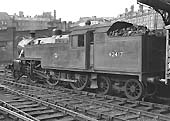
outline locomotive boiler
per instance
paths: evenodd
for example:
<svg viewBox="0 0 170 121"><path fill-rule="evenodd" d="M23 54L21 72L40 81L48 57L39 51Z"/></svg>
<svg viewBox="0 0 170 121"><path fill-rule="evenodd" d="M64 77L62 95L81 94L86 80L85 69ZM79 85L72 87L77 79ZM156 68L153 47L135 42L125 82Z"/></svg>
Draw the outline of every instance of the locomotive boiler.
<svg viewBox="0 0 170 121"><path fill-rule="evenodd" d="M146 28L141 28L146 30L140 31L139 29L135 29L133 25L125 22L117 22L112 25L89 25L81 27L77 27L73 29L69 35L61 35L61 33L48 38L42 38L34 39L34 44L29 44L24 47L24 56L15 60L14 61L14 76L18 79L23 75L27 76L34 82L42 80L52 86L62 83L69 84L73 89L78 90L82 90L91 88L96 90L99 94L117 93L121 93L123 92L125 96L133 100L139 99L147 95L151 95L155 94L157 88L157 84L161 78L165 78L165 61L166 42L164 36L157 36L154 34L148 34Z"/></svg>

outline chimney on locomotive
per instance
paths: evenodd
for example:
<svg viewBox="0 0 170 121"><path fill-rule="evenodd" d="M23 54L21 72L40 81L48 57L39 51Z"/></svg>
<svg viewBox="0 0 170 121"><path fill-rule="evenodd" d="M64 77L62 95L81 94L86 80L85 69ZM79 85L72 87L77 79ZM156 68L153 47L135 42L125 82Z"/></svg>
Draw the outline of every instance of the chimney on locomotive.
<svg viewBox="0 0 170 121"><path fill-rule="evenodd" d="M35 36L36 34L34 30L31 30L29 34L30 34L31 38L35 38Z"/></svg>
<svg viewBox="0 0 170 121"><path fill-rule="evenodd" d="M90 26L91 25L91 21L89 20L88 19L85 23L86 27L87 25Z"/></svg>

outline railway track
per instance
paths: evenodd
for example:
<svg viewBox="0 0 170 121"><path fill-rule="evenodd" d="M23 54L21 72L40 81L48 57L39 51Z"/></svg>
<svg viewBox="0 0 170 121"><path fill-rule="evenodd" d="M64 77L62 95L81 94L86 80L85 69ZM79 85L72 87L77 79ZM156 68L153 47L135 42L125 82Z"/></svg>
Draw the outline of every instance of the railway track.
<svg viewBox="0 0 170 121"><path fill-rule="evenodd" d="M22 94L21 90L16 90L13 89L4 85L0 84L0 121L25 121L98 121L98 120L90 116L87 116L81 113L78 113L76 112L63 107L59 106L53 104L31 96L23 93ZM0 74L0 78L1 82L0 83L2 83L2 81L5 81L5 78L11 81L12 82L13 81L11 73L2 69L1 68ZM18 85L15 85L15 89L18 88L19 85L22 87L19 83ZM28 87L32 90L30 85L28 86L25 85L25 88Z"/></svg>
<svg viewBox="0 0 170 121"><path fill-rule="evenodd" d="M8 87L7 89L3 88L8 91L11 92L15 91L18 92L22 95L30 96L27 98L32 98L40 100L53 105L54 106L59 106L71 110L89 117L92 117L97 120L113 121L117 120L118 121L170 121L170 107L166 105L163 105L152 103L140 101L131 101L127 99L110 96L97 95L97 94L80 91L75 91L70 89L66 89L61 87L56 87L55 89L51 88L52 89L42 87L32 86L31 85L18 83L6 80L3 84L7 85Z"/></svg>
<svg viewBox="0 0 170 121"><path fill-rule="evenodd" d="M0 108L0 121L9 121L20 120L29 121L33 121L33 120L25 116L13 111L10 109L8 109L9 107L8 108L5 102L1 102L2 107L1 105Z"/></svg>
<svg viewBox="0 0 170 121"><path fill-rule="evenodd" d="M8 110L5 111L7 112L8 114L11 110L14 115L17 115L13 117L21 119L25 121L53 121L57 120L64 121L97 121L97 119L93 118L92 118L89 116L84 115L60 106L55 105L42 100L25 94L15 90L11 89L10 88L3 85L0 85L0 94L4 96L3 97L0 101L1 105Z"/></svg>

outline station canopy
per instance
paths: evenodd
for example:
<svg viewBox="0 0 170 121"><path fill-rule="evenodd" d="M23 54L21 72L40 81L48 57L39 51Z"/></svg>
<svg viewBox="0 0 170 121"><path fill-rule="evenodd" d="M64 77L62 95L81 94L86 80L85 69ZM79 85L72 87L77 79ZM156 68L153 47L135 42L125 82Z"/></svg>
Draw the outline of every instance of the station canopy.
<svg viewBox="0 0 170 121"><path fill-rule="evenodd" d="M138 2L148 5L148 6L163 10L168 12L169 11L170 13L170 0L138 0Z"/></svg>
<svg viewBox="0 0 170 121"><path fill-rule="evenodd" d="M159 13L160 13L162 17L165 24L165 25L169 25L170 23L170 0L137 0L138 3L141 3L147 5L151 7Z"/></svg>

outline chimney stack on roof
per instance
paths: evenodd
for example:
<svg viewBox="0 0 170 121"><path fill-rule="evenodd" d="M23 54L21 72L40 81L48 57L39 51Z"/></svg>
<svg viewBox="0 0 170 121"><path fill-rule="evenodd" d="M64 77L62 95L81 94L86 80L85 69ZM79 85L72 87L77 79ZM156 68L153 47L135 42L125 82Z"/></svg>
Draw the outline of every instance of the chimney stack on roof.
<svg viewBox="0 0 170 121"><path fill-rule="evenodd" d="M56 10L54 10L54 20L56 20Z"/></svg>
<svg viewBox="0 0 170 121"><path fill-rule="evenodd" d="M131 11L133 14L134 10L134 5L131 5Z"/></svg>

